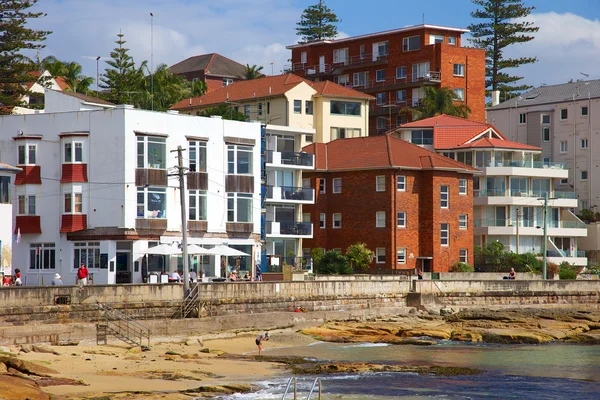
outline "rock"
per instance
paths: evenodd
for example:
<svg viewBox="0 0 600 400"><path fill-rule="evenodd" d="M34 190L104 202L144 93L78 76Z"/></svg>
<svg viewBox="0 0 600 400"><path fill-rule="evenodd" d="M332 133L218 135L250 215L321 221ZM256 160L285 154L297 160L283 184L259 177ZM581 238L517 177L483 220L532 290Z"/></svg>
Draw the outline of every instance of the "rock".
<svg viewBox="0 0 600 400"><path fill-rule="evenodd" d="M45 376L49 376L49 374L58 374L58 372L52 369L33 362L22 360L12 357L0 356L0 363L5 364L7 368L12 368L24 374L29 375Z"/></svg>
<svg viewBox="0 0 600 400"><path fill-rule="evenodd" d="M225 354L225 352L221 350L213 349L214 350L210 350L210 354L216 354L217 356L221 356Z"/></svg>
<svg viewBox="0 0 600 400"><path fill-rule="evenodd" d="M210 353L210 349L208 348L204 348L199 351L202 353Z"/></svg>
<svg viewBox="0 0 600 400"><path fill-rule="evenodd" d="M439 316L440 314L440 310L433 308L427 310L428 314L434 316Z"/></svg>
<svg viewBox="0 0 600 400"><path fill-rule="evenodd" d="M0 353L11 353L11 349L7 347L3 346L0 346Z"/></svg>
<svg viewBox="0 0 600 400"><path fill-rule="evenodd" d="M112 356L116 355L116 353L107 351L105 350L97 349L99 350L88 350L84 351L85 354L102 355Z"/></svg>
<svg viewBox="0 0 600 400"><path fill-rule="evenodd" d="M129 357L125 357L124 360L133 360L137 361L142 359L141 357L137 356L127 356Z"/></svg>
<svg viewBox="0 0 600 400"><path fill-rule="evenodd" d="M68 340L70 341L66 341L60 342L57 344L60 346L77 346L79 345L79 341L75 340Z"/></svg>
<svg viewBox="0 0 600 400"><path fill-rule="evenodd" d="M42 391L36 383L32 381L18 377L6 375L0 375L0 398L4 400L20 400L24 399L35 400L49 400L50 396Z"/></svg>
<svg viewBox="0 0 600 400"><path fill-rule="evenodd" d="M195 359L199 358L199 355L197 354L185 354L180 357L183 359Z"/></svg>
<svg viewBox="0 0 600 400"><path fill-rule="evenodd" d="M143 348L135 346L137 347L133 347L127 350L126 354L138 354L142 353L142 349Z"/></svg>
<svg viewBox="0 0 600 400"><path fill-rule="evenodd" d="M0 374L5 374L9 371L8 370L5 364L4 363L0 363Z"/></svg>
<svg viewBox="0 0 600 400"><path fill-rule="evenodd" d="M444 308L440 309L440 315L442 316L451 315L455 313L455 311L451 308Z"/></svg>
<svg viewBox="0 0 600 400"><path fill-rule="evenodd" d="M44 346L32 345L32 351L39 353L45 353L57 355L61 355L58 352L50 348Z"/></svg>
<svg viewBox="0 0 600 400"><path fill-rule="evenodd" d="M481 342L483 341L482 336L481 334L477 332L463 331L453 331L451 335L451 340L463 341L468 342Z"/></svg>
<svg viewBox="0 0 600 400"><path fill-rule="evenodd" d="M417 313L417 309L415 308L411 308L408 313L411 314L415 314Z"/></svg>
<svg viewBox="0 0 600 400"><path fill-rule="evenodd" d="M172 350L167 350L169 351L166 351L165 355L180 356L181 356L181 354Z"/></svg>
<svg viewBox="0 0 600 400"><path fill-rule="evenodd" d="M32 347L29 345L22 345L20 350L21 352L28 353L32 351Z"/></svg>

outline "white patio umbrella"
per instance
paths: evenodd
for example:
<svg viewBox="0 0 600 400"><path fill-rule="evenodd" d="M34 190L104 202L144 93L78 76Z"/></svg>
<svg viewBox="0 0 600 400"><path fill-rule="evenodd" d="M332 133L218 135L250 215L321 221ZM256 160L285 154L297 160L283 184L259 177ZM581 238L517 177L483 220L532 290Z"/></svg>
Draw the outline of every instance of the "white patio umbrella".
<svg viewBox="0 0 600 400"><path fill-rule="evenodd" d="M180 249L175 245L163 243L148 249L141 251L140 253L148 254L167 255L177 255L182 253L181 249Z"/></svg>
<svg viewBox="0 0 600 400"><path fill-rule="evenodd" d="M190 244L192 245L188 245L188 254L205 255L215 255L211 251L195 244Z"/></svg>
<svg viewBox="0 0 600 400"><path fill-rule="evenodd" d="M228 246L224 245L218 245L211 249L209 249L210 253L210 254L224 256L249 256L249 254L243 252L232 248Z"/></svg>

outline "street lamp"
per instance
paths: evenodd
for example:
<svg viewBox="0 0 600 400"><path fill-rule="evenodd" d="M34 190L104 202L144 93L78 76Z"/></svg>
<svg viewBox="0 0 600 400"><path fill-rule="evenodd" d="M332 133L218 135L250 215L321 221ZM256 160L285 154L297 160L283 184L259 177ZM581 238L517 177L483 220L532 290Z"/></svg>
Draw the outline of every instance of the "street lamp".
<svg viewBox="0 0 600 400"><path fill-rule="evenodd" d="M547 218L548 200L553 200L557 198L548 198L548 192L545 191L544 198L537 198L537 200L544 200L543 213L543 275L542 277L545 281L547 278L547 242L548 238L547 233Z"/></svg>

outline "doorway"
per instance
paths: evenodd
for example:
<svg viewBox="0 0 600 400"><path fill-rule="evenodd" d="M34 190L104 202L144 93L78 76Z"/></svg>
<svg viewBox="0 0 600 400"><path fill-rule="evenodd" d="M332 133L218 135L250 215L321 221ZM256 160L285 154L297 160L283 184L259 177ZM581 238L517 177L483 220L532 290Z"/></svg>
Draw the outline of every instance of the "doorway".
<svg viewBox="0 0 600 400"><path fill-rule="evenodd" d="M132 278L132 242L117 242L116 263L116 278L115 282L118 284L123 283L133 283Z"/></svg>

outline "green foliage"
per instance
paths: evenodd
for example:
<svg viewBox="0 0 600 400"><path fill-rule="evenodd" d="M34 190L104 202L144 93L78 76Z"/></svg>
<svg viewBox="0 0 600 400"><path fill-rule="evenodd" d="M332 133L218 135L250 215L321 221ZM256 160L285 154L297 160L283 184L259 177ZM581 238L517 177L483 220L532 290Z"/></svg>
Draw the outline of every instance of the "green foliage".
<svg viewBox="0 0 600 400"><path fill-rule="evenodd" d="M94 82L93 78L81 74L82 70L82 66L76 62L69 62L64 65L64 72L59 76L63 76L65 81L70 87L73 92L78 93L87 93L90 85Z"/></svg>
<svg viewBox="0 0 600 400"><path fill-rule="evenodd" d="M547 273L547 277L548 279L551 278L560 271L560 267L558 264L551 262L547 262L546 269ZM542 271L543 269L543 264L542 266Z"/></svg>
<svg viewBox="0 0 600 400"><path fill-rule="evenodd" d="M577 278L578 273L578 269L576 266L572 265L565 261L559 265L559 278L562 280L573 280Z"/></svg>
<svg viewBox="0 0 600 400"><path fill-rule="evenodd" d="M322 274L352 274L352 268L348 262L347 258L338 252L333 250L331 251L327 251L322 257L317 265L317 273Z"/></svg>
<svg viewBox="0 0 600 400"><path fill-rule="evenodd" d="M307 43L329 39L334 39L338 34L338 32L336 24L341 22L330 8L325 5L323 0L320 0L317 4L310 6L304 10L299 23L298 21L296 30L298 36L302 36L300 43Z"/></svg>
<svg viewBox="0 0 600 400"><path fill-rule="evenodd" d="M30 73L38 70L36 64L22 53L25 50L38 50L46 47L43 43L50 31L35 30L26 27L28 21L37 19L46 15L42 12L32 12L28 9L37 6L38 0L2 0L0 4L0 83L2 89L0 93L0 114L10 113L12 107L22 104L20 98L27 93L26 83L34 82L39 78Z"/></svg>
<svg viewBox="0 0 600 400"><path fill-rule="evenodd" d="M418 120L444 114L458 117L467 118L471 111L465 103L456 104L455 102L459 100L458 98L452 89L448 87L435 88L435 87L428 86L424 88L424 96L420 101L418 107L410 107L404 110L405 113L412 113L413 117L413 120Z"/></svg>
<svg viewBox="0 0 600 400"><path fill-rule="evenodd" d="M451 272L474 272L474 267L468 263L460 262L456 261L458 262L453 263L450 269Z"/></svg>
<svg viewBox="0 0 600 400"><path fill-rule="evenodd" d="M111 60L106 61L110 68L107 68L101 78L102 83L100 86L111 91L106 99L116 104L128 104L133 103L132 98L132 94L140 94L140 85L143 78L143 72L142 68L136 70L134 60L128 53L129 49L122 46L127 42L123 38L124 34L118 33L118 38L115 42L118 46L110 54Z"/></svg>
<svg viewBox="0 0 600 400"><path fill-rule="evenodd" d="M374 258L374 253L369 249L365 243L357 243L348 247L346 251L346 257L348 261L354 270L362 272L367 271Z"/></svg>
<svg viewBox="0 0 600 400"><path fill-rule="evenodd" d="M531 272L540 273L543 268L543 262L535 254L531 253L516 254L516 253L504 251L504 244L497 242L490 242L483 248L476 246L474 250L475 258L475 264L493 264L495 272L505 271L512 268L520 272Z"/></svg>
<svg viewBox="0 0 600 400"><path fill-rule="evenodd" d="M138 99L135 103L138 107L149 110L152 109L156 111L166 111L174 104L191 95L190 84L183 76L174 74L169 70L167 64L161 64L156 67L152 76L147 68L147 63L144 61L140 66L146 70L138 73L145 76L140 83L139 91L143 94L139 96L133 98Z"/></svg>
<svg viewBox="0 0 600 400"><path fill-rule="evenodd" d="M224 119L229 120L246 121L246 117L245 114L235 110L231 105L225 104L224 103L215 107L209 108L204 110L199 113L200 116L205 116L207 117L215 115L220 116Z"/></svg>
<svg viewBox="0 0 600 400"><path fill-rule="evenodd" d="M207 92L208 88L205 82L198 80L191 83L191 94L193 97L197 97L201 96Z"/></svg>
<svg viewBox="0 0 600 400"><path fill-rule="evenodd" d="M314 248L312 249L311 250L311 256L313 263L313 267L316 272L320 263L323 257L324 253L322 248Z"/></svg>
<svg viewBox="0 0 600 400"><path fill-rule="evenodd" d="M515 68L521 65L537 62L537 57L505 58L504 53L507 47L531 41L535 37L528 35L537 32L539 28L532 23L524 20L536 7L525 7L522 0L472 0L474 4L480 7L475 11L470 13L472 17L482 21L468 26L472 36L471 43L476 47L486 50L486 87L490 90L499 90L503 93L508 93L522 91L531 87L526 85L512 85L523 77L509 75L505 70L511 68Z"/></svg>
<svg viewBox="0 0 600 400"><path fill-rule="evenodd" d="M248 64L246 64L245 75L247 80L250 80L260 78L264 76L260 71L262 71L264 67L263 66L257 67L257 65L253 65L251 66Z"/></svg>
<svg viewBox="0 0 600 400"><path fill-rule="evenodd" d="M592 210L586 209L582 209L579 215L578 216L582 221L595 222L600 220L600 213L596 212L595 214Z"/></svg>

